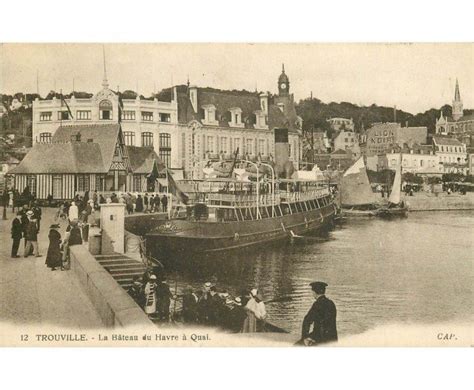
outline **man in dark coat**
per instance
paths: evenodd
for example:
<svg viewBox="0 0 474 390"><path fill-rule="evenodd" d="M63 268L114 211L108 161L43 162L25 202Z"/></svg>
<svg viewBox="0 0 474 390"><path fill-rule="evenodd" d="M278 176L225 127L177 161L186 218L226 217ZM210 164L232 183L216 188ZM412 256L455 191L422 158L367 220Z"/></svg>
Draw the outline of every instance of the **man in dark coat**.
<svg viewBox="0 0 474 390"><path fill-rule="evenodd" d="M138 212L142 212L143 210L143 199L139 193L136 200L136 206L135 210Z"/></svg>
<svg viewBox="0 0 474 390"><path fill-rule="evenodd" d="M314 282L310 284L312 289L314 298L316 300L304 319L302 329L302 338L300 343L308 346L337 341L336 316L337 312L335 304L325 296L325 291L327 284L323 282Z"/></svg>
<svg viewBox="0 0 474 390"><path fill-rule="evenodd" d="M166 195L163 195L162 200L161 198L162 210L163 212L167 212L168 199Z"/></svg>
<svg viewBox="0 0 474 390"><path fill-rule="evenodd" d="M16 217L13 219L11 229L11 235L13 242L12 241L11 256L12 258L16 258L21 257L18 255L18 251L21 239L23 235L23 227L21 219L22 215L23 214L19 211L18 210Z"/></svg>
<svg viewBox="0 0 474 390"><path fill-rule="evenodd" d="M26 225L25 236L26 243L24 253L24 257L28 257L30 253L31 247L33 247L34 253L36 257L42 257L39 253L38 244L38 231L37 222L34 218L33 210L32 212L31 210L26 213L28 218L28 224Z"/></svg>
<svg viewBox="0 0 474 390"><path fill-rule="evenodd" d="M158 194L153 198L153 208L155 212L159 212L160 210L160 198Z"/></svg>
<svg viewBox="0 0 474 390"><path fill-rule="evenodd" d="M32 210L34 214L34 218L36 219L38 228L38 233L40 230L40 226L42 215L42 211L40 207L38 206L37 202L34 202L31 210Z"/></svg>
<svg viewBox="0 0 474 390"><path fill-rule="evenodd" d="M183 304L182 309L183 321L186 323L196 323L198 320L198 302L199 298L194 292L193 287L189 286L186 291L183 297Z"/></svg>
<svg viewBox="0 0 474 390"><path fill-rule="evenodd" d="M148 195L146 192L143 199L144 209L145 214L147 211L148 213L148 209L149 201Z"/></svg>
<svg viewBox="0 0 474 390"><path fill-rule="evenodd" d="M169 322L170 310L170 306L172 294L164 276L163 275L163 280L157 284L156 291L156 301L157 312L160 320L165 322Z"/></svg>

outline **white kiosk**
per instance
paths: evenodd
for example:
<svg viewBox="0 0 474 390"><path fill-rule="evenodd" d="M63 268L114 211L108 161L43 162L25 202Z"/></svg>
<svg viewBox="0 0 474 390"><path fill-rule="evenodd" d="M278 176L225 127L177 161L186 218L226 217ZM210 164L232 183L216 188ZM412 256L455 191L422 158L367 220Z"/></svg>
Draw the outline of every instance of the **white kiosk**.
<svg viewBox="0 0 474 390"><path fill-rule="evenodd" d="M122 203L106 203L100 205L100 226L102 230L102 254L108 254L114 252L123 254L125 251L125 244L124 240L125 230L124 225L125 209L126 205Z"/></svg>

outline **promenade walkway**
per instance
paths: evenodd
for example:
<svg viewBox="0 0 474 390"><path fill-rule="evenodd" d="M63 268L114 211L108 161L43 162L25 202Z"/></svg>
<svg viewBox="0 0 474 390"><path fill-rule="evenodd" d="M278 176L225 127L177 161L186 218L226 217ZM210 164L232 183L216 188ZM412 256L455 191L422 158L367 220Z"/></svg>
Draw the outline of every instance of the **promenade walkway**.
<svg viewBox="0 0 474 390"><path fill-rule="evenodd" d="M60 327L72 327L77 330L91 328L103 327L102 323L90 301L82 290L78 281L72 271L51 271L45 264L48 242L49 227L52 223L55 210L51 208L43 208L43 216L39 238L40 258L33 257L23 258L23 239L20 246L19 258L10 258L11 244L10 227L15 214L8 210L7 214L8 220L0 220L0 318L2 322L7 322L14 325L54 325ZM60 232L64 236L66 223L62 221Z"/></svg>

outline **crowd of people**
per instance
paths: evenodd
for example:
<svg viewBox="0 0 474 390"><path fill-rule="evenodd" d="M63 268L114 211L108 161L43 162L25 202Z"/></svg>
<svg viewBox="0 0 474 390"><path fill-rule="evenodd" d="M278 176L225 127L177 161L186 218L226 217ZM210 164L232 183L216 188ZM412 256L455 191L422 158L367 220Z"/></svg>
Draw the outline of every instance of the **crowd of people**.
<svg viewBox="0 0 474 390"><path fill-rule="evenodd" d="M210 282L206 282L201 289L196 289L191 286L186 287L183 294L179 296L173 294L164 276L159 272L147 271L142 278L136 278L130 287L128 293L153 321L166 322L179 318L187 325L200 325L216 327L235 333L247 333L264 331L265 323L267 316L265 305L260 296L257 289L242 293L241 296L233 297L226 291L218 292L217 287ZM176 300L181 300L179 316L174 309L171 317L170 315L171 301L176 309Z"/></svg>

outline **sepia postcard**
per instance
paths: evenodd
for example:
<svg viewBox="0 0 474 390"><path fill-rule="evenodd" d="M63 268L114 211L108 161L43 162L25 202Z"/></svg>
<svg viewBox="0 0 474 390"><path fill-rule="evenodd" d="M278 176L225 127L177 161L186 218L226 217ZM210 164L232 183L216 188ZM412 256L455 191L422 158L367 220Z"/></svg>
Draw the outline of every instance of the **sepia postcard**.
<svg viewBox="0 0 474 390"><path fill-rule="evenodd" d="M195 43L191 44L111 43L7 43L0 45L0 213L0 346L37 347L440 347L473 346L474 128L474 45L470 43L333 43Z"/></svg>

